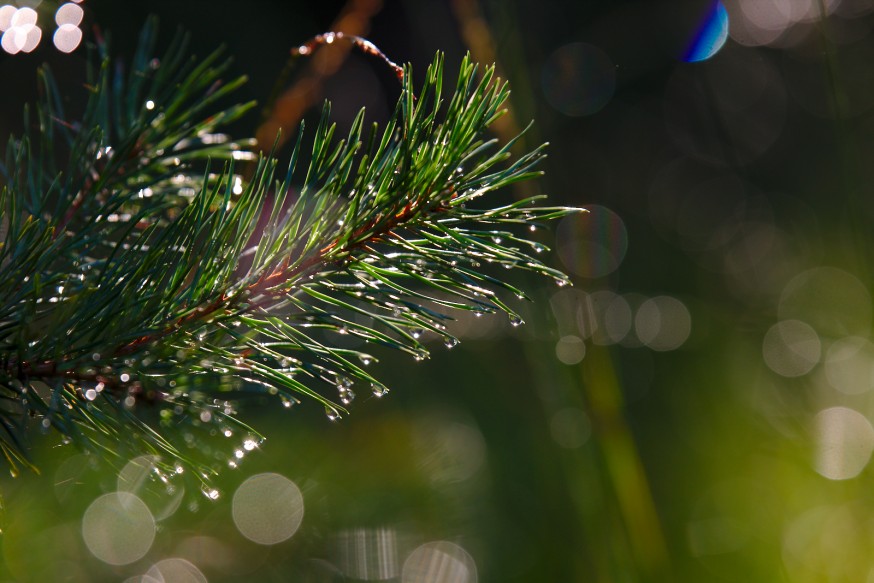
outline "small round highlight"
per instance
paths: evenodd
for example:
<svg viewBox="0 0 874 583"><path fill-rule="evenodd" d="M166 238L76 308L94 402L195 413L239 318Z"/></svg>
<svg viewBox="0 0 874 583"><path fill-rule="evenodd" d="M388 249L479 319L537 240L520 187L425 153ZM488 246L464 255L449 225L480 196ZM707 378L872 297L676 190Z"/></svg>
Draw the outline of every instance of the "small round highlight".
<svg viewBox="0 0 874 583"><path fill-rule="evenodd" d="M601 49L585 43L575 42L560 47L547 58L542 71L543 92L549 104L564 115L574 117L587 116L598 112L609 102L615 92L616 82L615 64Z"/></svg>
<svg viewBox="0 0 874 583"><path fill-rule="evenodd" d="M821 475L832 480L845 480L857 477L869 462L874 448L874 428L866 417L857 411L846 407L832 407L819 412L815 418L815 442L814 469Z"/></svg>
<svg viewBox="0 0 874 583"><path fill-rule="evenodd" d="M86 510L82 522L82 535L87 548L96 558L110 565L125 565L141 559L150 549L155 537L156 527L153 516L145 503L136 496L127 492L111 492L98 497Z"/></svg>
<svg viewBox="0 0 874 583"><path fill-rule="evenodd" d="M423 544L411 552L404 563L402 570L401 583L475 583L477 579L477 569L474 560L462 547L447 541L435 541Z"/></svg>
<svg viewBox="0 0 874 583"><path fill-rule="evenodd" d="M295 483L283 476L275 473L265 473L252 476L242 483L233 495L232 512L234 523L242 535L253 542L264 545L275 545L293 536L300 526L304 515L304 503L302 493Z"/></svg>
<svg viewBox="0 0 874 583"><path fill-rule="evenodd" d="M765 363L774 372L785 377L798 377L809 373L819 361L821 356L821 342L817 333L809 324L796 320L786 320L773 325L767 332L763 340L762 352Z"/></svg>

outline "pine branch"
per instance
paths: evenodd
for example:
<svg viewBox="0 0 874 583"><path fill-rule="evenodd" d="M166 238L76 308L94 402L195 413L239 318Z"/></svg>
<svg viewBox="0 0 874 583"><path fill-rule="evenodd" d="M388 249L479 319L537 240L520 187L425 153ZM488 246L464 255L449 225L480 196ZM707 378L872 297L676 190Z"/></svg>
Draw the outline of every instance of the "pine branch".
<svg viewBox="0 0 874 583"><path fill-rule="evenodd" d="M43 73L44 96L37 110L38 127L7 147L6 183L0 194L3 221L0 245L0 448L12 467L25 463L28 425L57 430L84 448L121 455L143 452L162 455L168 472L187 465L204 479L218 467L205 453L212 433L241 432L253 440L261 437L239 421L233 403L255 394L291 404L301 395L319 401L333 420L346 413L359 384L381 397L388 390L366 367L377 359L369 351L380 345L427 359L426 336L439 338L450 348L459 342L445 327L454 310L507 314L514 325L522 321L501 295L526 295L493 272L492 266L526 270L568 283L567 277L534 257L546 248L527 236L537 225L578 209L533 206L543 197L479 208L481 196L536 175L542 147L510 162L510 147L486 138L487 127L502 115L508 86L465 58L452 98L442 103L443 56L437 55L416 98L409 66L404 70L402 95L388 127L365 131L363 109L345 138L336 141L326 105L307 156L302 156L304 129L300 129L286 174L278 176L275 158L260 158L250 181L236 174L235 160L252 158L244 142L231 142L215 132L221 124L239 117L250 105L207 113L215 101L242 83L218 84L224 70L217 53L200 62L184 59L181 37L157 65L150 57L155 27L148 26L130 73L111 72L105 53L89 85L91 94L81 121L69 122L50 73ZM367 350L337 346L342 334L361 338ZM59 138L69 148L62 154L54 149Z"/></svg>

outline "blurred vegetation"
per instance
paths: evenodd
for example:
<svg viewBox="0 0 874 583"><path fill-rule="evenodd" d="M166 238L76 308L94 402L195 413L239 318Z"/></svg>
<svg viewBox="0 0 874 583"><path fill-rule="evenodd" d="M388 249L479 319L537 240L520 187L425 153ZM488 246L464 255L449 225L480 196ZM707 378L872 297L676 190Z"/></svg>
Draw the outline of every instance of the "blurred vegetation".
<svg viewBox="0 0 874 583"><path fill-rule="evenodd" d="M874 93L874 3L867 0L724 1L730 25L728 42L712 57L692 64L681 60L713 7L713 2L403 1L378 3L204 2L127 4L86 0L87 18L112 31L123 54L148 11L190 29L203 51L226 41L240 71L252 72L247 98L269 95L293 45L329 28L345 8L369 5L365 34L396 62L426 63L439 48L453 64L469 49L475 59L494 60L512 85L512 121L537 120L528 143L552 142L541 189L556 203L590 206L591 218L539 234L574 277L573 290L542 285L520 329L494 317L458 321L461 345L422 364L386 359L379 370L395 389L388 398L356 401L351 417L331 425L316 406L245 412L272 438L220 476L218 501L188 491L163 521L145 558L117 568L94 558L82 540L83 514L98 497L119 487L115 474L57 443L36 444L43 475L0 480L5 505L0 581L117 581L143 574L161 559L185 558L209 581L628 581L861 582L874 580L872 473L868 463L874 444L874 348L872 344L871 202ZM299 487L306 510L300 528L290 539L268 547L245 539L233 522L232 497L247 478L265 472L280 473ZM377 120L386 114L396 95L396 79L366 58L352 54L319 88L342 125L363 104ZM58 62L54 69L75 71L78 57L56 55L48 45L31 56L0 57L0 105L0 129L16 128L37 61ZM135 490L157 516L174 497L147 480Z"/></svg>

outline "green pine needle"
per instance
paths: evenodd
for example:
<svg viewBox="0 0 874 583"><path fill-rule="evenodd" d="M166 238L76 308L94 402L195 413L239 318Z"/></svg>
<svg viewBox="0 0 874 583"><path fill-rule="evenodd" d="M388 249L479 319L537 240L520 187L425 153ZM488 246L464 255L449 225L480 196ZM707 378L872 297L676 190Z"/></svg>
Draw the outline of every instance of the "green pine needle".
<svg viewBox="0 0 874 583"><path fill-rule="evenodd" d="M529 228L579 209L535 206L542 196L491 207L479 197L534 176L543 147L512 160L509 147L487 137L487 127L502 115L508 87L465 57L452 98L442 102L443 56L438 53L415 94L409 65L395 114L381 133L374 126L366 138L363 109L344 138L337 140L325 106L309 155L304 155L302 126L286 173L279 177L275 158L255 158L249 141L232 141L216 131L252 107L252 103L215 111L215 103L243 82L220 83L228 62L218 52L200 61L184 57L185 37L178 38L159 61L152 58L156 27L147 25L129 73L111 67L104 48L89 80L87 108L75 122L63 109L61 93L47 69L40 76L43 92L31 130L8 144L0 206L0 450L12 469L29 465L27 437L32 430L55 431L86 449L124 457L145 453L160 456L168 472L187 465L205 480L215 469L198 448L218 432L261 436L240 422L234 404L254 393L291 405L301 396L321 402L332 419L345 414L358 386L381 397L388 389L367 370L376 344L424 359L429 355L422 336L441 337L448 347L459 342L445 328L453 310L507 314L514 324L522 321L501 295L526 297L523 291L496 276L494 266L530 271L567 284L567 277L535 257L546 248L528 237ZM362 350L337 346L338 334L364 339ZM245 181L237 172L237 160L255 161L253 177Z"/></svg>

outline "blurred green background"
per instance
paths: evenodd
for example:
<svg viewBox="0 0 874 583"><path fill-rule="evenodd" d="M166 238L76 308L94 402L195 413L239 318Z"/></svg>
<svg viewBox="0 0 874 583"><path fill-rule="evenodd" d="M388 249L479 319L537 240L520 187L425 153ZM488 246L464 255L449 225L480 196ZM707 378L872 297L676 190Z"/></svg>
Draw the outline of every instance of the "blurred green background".
<svg viewBox="0 0 874 583"><path fill-rule="evenodd" d="M0 477L4 505L0 541L0 581L186 581L621 582L874 582L874 477L867 467L874 445L874 348L872 334L872 157L874 150L874 0L585 1L459 0L300 2L287 0L151 2L85 1L83 31L110 31L116 53L129 56L146 15L159 14L167 40L178 25L192 32L193 50L202 55L224 42L238 72L251 75L242 97L265 101L276 86L292 46L340 24L355 26L397 62L411 61L420 75L436 50L446 51L449 71L465 52L497 65L512 86L511 114L495 132L505 140L534 118L525 146L551 142L543 180L519 188L549 193L552 203L586 206L590 211L539 233L554 262L574 276L572 290L541 281L524 282L537 301L522 307L527 325L515 329L501 317L457 321L462 344L451 351L437 345L426 363L385 353L377 370L394 390L383 399L358 397L348 418L332 424L312 402L280 411L248 405L242 417L269 437L259 447L234 434L222 448L241 452L208 495L156 479L149 459L135 460L120 473L46 437L33 444L42 476ZM390 112L399 89L391 71L370 57L351 53L331 71L295 62L280 91L313 81L299 105L329 99L341 131L362 104L376 121ZM45 29L40 45L29 54L0 54L0 134L17 130L22 104L35 96L35 68L46 61L76 90L83 66L83 48L64 55L51 44L59 2L31 0ZM106 492L130 491L140 512L121 520ZM258 117L232 128L238 137L255 133Z"/></svg>

